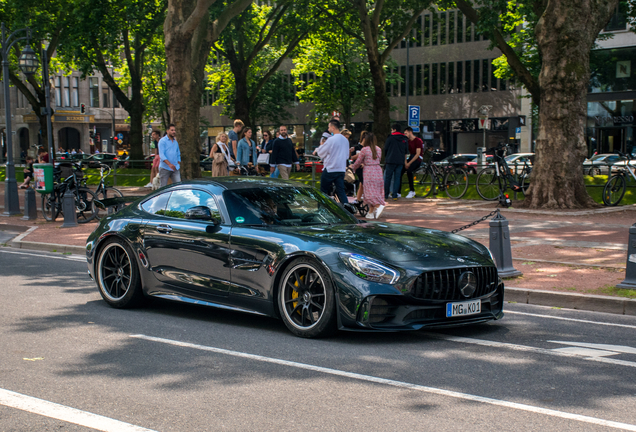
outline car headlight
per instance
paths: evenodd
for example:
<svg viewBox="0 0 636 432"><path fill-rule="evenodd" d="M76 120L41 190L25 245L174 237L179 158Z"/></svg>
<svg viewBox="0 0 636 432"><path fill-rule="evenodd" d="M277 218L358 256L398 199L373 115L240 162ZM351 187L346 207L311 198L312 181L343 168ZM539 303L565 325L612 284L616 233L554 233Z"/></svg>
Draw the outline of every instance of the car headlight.
<svg viewBox="0 0 636 432"><path fill-rule="evenodd" d="M372 259L358 254L341 252L339 256L351 271L357 276L365 280L388 284L393 284L397 282L399 278L399 272Z"/></svg>

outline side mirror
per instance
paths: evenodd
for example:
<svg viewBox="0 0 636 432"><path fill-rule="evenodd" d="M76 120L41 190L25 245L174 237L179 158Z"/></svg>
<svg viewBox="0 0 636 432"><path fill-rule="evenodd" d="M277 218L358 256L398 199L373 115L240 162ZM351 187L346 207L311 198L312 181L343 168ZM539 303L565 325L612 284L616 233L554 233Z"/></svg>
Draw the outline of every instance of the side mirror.
<svg viewBox="0 0 636 432"><path fill-rule="evenodd" d="M195 206L187 210L185 214L185 219L201 220L208 221L213 221L217 220L213 217L209 208L205 206Z"/></svg>

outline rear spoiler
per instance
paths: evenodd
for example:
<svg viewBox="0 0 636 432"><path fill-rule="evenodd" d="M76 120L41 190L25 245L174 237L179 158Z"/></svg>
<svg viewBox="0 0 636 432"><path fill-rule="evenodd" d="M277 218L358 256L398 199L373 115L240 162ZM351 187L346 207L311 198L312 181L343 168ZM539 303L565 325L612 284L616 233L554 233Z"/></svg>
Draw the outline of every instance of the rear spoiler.
<svg viewBox="0 0 636 432"><path fill-rule="evenodd" d="M95 200L94 202L97 207L101 209L106 210L110 208L115 208L116 210L120 210L130 203L144 197L142 196L125 196L123 197L119 197L109 198L101 200Z"/></svg>

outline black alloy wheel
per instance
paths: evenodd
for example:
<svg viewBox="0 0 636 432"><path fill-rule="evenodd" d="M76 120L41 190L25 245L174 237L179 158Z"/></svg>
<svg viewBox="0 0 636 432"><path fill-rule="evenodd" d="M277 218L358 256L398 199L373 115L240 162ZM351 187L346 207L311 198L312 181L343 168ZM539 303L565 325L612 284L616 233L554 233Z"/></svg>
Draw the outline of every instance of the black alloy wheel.
<svg viewBox="0 0 636 432"><path fill-rule="evenodd" d="M110 306L118 308L127 308L137 306L143 300L143 296L138 266L130 249L120 239L112 239L102 248L98 255L95 276L100 293L102 297Z"/></svg>
<svg viewBox="0 0 636 432"><path fill-rule="evenodd" d="M281 283L278 295L278 304L281 316L285 324L292 333L298 336L310 338L327 336L333 334L336 329L336 320L334 290L327 273L317 264L312 259L301 258L292 262L281 278Z"/></svg>

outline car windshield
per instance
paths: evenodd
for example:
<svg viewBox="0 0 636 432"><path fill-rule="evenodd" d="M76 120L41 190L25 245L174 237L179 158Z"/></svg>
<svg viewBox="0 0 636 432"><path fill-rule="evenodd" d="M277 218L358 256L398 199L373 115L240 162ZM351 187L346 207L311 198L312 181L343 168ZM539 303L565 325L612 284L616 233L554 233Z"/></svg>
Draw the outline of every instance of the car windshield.
<svg viewBox="0 0 636 432"><path fill-rule="evenodd" d="M291 226L302 226L344 224L353 224L357 222L355 218L330 199L315 189L303 187L276 186L224 191L224 199L233 224L248 226L274 225Z"/></svg>

